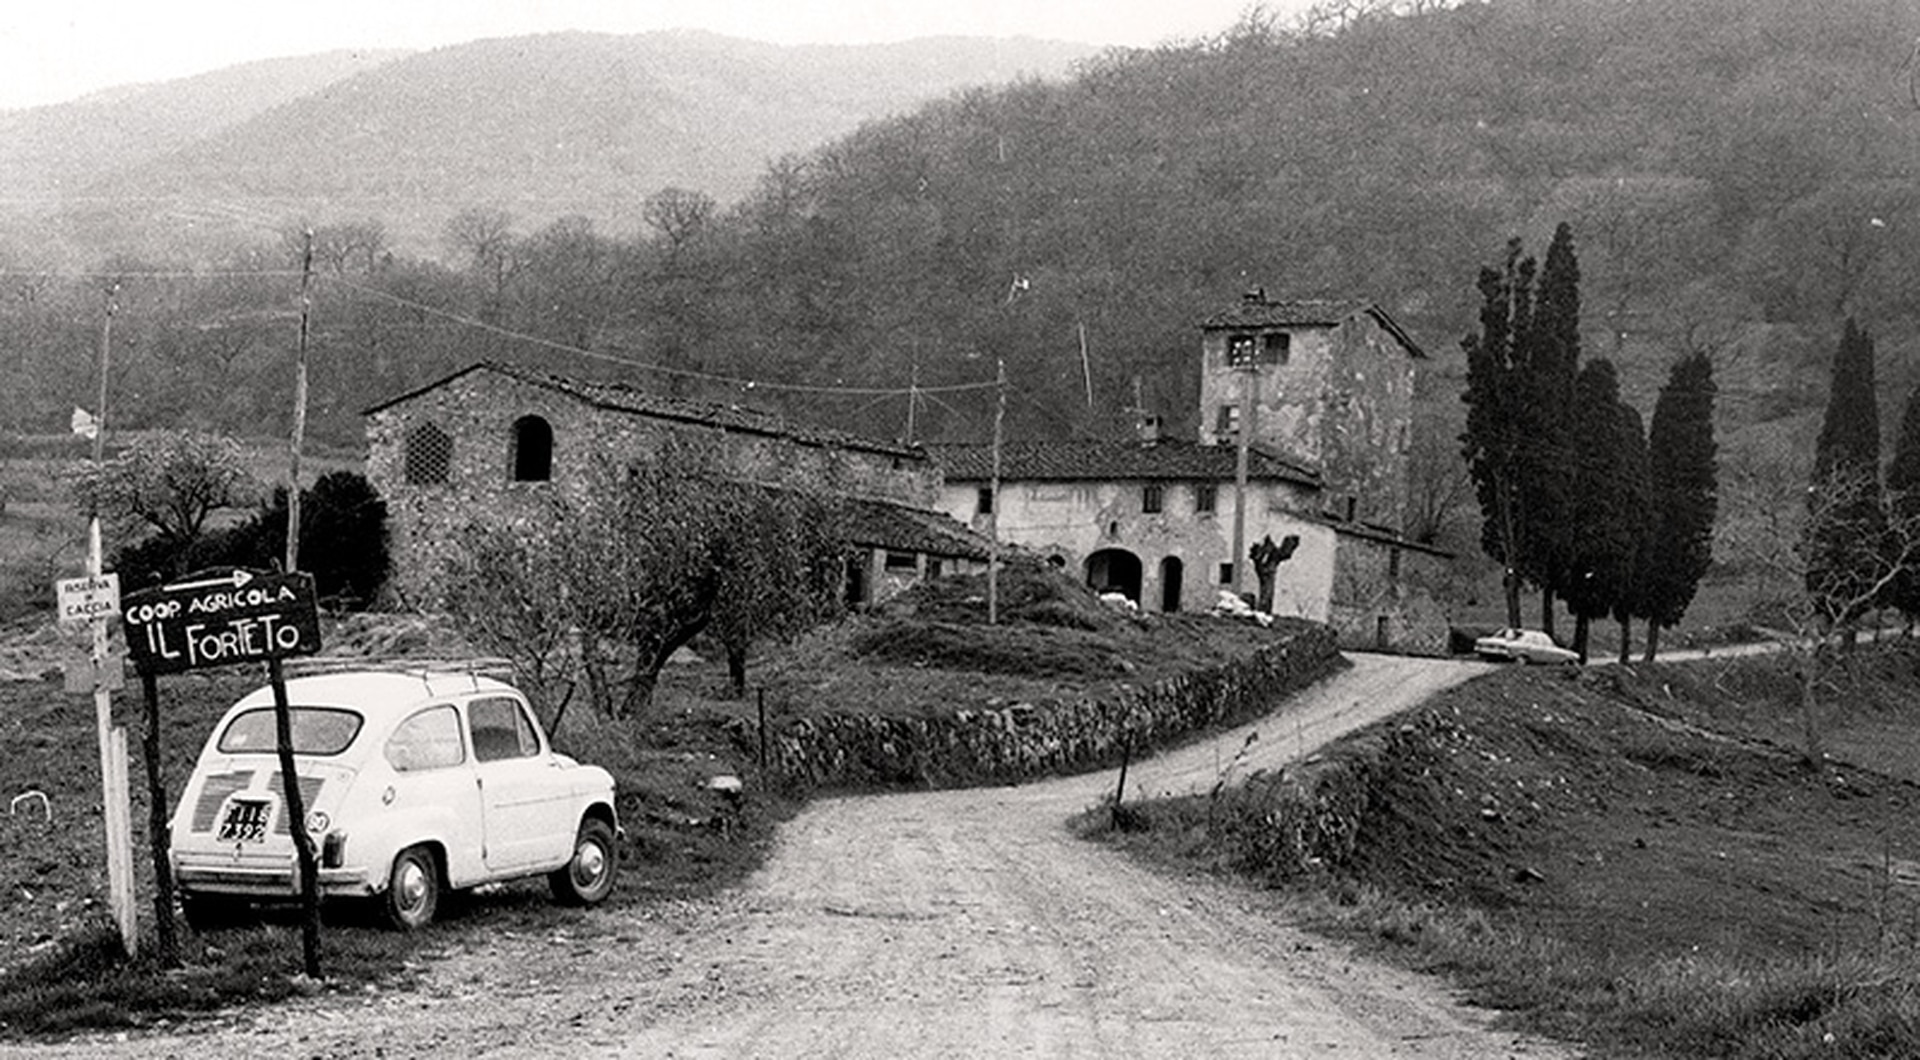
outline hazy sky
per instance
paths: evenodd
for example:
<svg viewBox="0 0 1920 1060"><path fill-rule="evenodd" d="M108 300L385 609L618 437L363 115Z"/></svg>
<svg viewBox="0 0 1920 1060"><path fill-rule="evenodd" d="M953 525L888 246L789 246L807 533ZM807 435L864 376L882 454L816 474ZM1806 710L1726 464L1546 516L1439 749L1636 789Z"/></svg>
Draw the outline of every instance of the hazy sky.
<svg viewBox="0 0 1920 1060"><path fill-rule="evenodd" d="M1216 33L1234 23L1256 0L306 0L0 0L0 109L57 102L113 85L170 79L251 60L350 48L427 48L482 38L574 29L627 33L674 28L701 28L734 36L779 43L866 43L935 35L1028 36L1105 45L1143 46ZM1287 13L1307 7L1312 0L1266 0L1266 10Z"/></svg>

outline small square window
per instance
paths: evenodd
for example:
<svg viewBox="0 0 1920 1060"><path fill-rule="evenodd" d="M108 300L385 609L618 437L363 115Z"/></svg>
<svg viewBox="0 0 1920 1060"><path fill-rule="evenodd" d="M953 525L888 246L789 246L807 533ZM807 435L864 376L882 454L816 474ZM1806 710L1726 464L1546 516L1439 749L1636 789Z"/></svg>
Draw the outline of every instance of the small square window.
<svg viewBox="0 0 1920 1060"><path fill-rule="evenodd" d="M1234 566L1231 562L1219 564L1218 571L1218 582L1222 585L1232 585L1234 578Z"/></svg>
<svg viewBox="0 0 1920 1060"><path fill-rule="evenodd" d="M1275 365L1286 365L1290 357L1290 335L1286 333L1271 333L1263 336L1263 363Z"/></svg>
<svg viewBox="0 0 1920 1060"><path fill-rule="evenodd" d="M1216 512L1217 502L1217 485L1211 482L1195 483L1194 489L1195 497L1194 505L1196 514L1210 514Z"/></svg>
<svg viewBox="0 0 1920 1060"><path fill-rule="evenodd" d="M1163 487L1159 484L1148 484L1142 490L1142 512L1150 514L1163 512Z"/></svg>
<svg viewBox="0 0 1920 1060"><path fill-rule="evenodd" d="M980 487L977 492L976 505L976 513L983 515L994 513L994 497L992 487Z"/></svg>
<svg viewBox="0 0 1920 1060"><path fill-rule="evenodd" d="M1396 579L1400 576L1401 570L1402 549L1396 546L1390 549L1389 556L1389 576Z"/></svg>
<svg viewBox="0 0 1920 1060"><path fill-rule="evenodd" d="M1237 435L1239 423L1239 407L1235 405L1223 405L1218 408L1216 420L1216 435L1231 437Z"/></svg>
<svg viewBox="0 0 1920 1060"><path fill-rule="evenodd" d="M435 425L428 422L416 428L406 436L404 460L404 480L411 485L440 485L448 483L453 443L451 437Z"/></svg>
<svg viewBox="0 0 1920 1060"><path fill-rule="evenodd" d="M1236 335L1228 338L1227 363L1229 367L1247 367L1257 363L1258 349L1255 337L1250 335Z"/></svg>

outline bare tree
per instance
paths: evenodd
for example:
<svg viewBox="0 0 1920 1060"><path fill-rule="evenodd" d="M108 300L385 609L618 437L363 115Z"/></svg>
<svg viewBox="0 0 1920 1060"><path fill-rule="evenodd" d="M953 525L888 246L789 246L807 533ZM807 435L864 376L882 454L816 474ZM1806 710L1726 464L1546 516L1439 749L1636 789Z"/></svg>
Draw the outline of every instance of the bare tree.
<svg viewBox="0 0 1920 1060"><path fill-rule="evenodd" d="M443 237L451 250L468 259L471 269L486 282L489 308L497 316L507 286L520 264L517 238L513 233L513 218L508 212L494 207L472 207L461 211L448 221Z"/></svg>
<svg viewBox="0 0 1920 1060"><path fill-rule="evenodd" d="M678 259L689 246L703 235L714 219L717 207L714 199L704 193L675 187L668 187L646 198L642 208L642 217L645 223L657 233L664 244L667 258L670 262Z"/></svg>
<svg viewBox="0 0 1920 1060"><path fill-rule="evenodd" d="M176 432L126 450L100 466L85 465L72 482L76 506L83 512L96 511L126 538L148 531L182 548L200 538L214 512L250 503L258 497L259 484L248 469L245 455L238 443L224 436Z"/></svg>
<svg viewBox="0 0 1920 1060"><path fill-rule="evenodd" d="M1814 764L1822 759L1825 716L1831 711L1823 700L1864 616L1873 613L1893 585L1920 568L1920 518L1911 505L1879 489L1870 472L1859 469L1837 470L1808 488L1804 506L1782 502L1776 469L1750 465L1734 470L1724 487L1729 503L1741 516L1726 523L1726 541L1732 560L1749 570L1751 610L1756 626L1792 657L1800 688L1804 756ZM1877 503L1886 515L1883 532L1854 536L1844 548L1835 548L1831 536L1816 556L1809 542L1817 532L1838 522L1855 520L1861 503ZM1809 578L1815 567L1842 561L1854 576L1849 578Z"/></svg>

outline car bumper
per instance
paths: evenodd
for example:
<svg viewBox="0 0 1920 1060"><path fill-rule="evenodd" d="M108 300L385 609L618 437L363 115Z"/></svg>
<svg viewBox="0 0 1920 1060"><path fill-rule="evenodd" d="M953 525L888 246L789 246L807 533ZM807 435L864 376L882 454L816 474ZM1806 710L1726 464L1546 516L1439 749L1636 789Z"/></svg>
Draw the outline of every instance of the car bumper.
<svg viewBox="0 0 1920 1060"><path fill-rule="evenodd" d="M298 898L300 893L297 865L292 857L237 857L230 854L204 855L176 852L171 862L175 883L182 892L282 900ZM367 869L359 866L318 869L319 891L322 897L366 897L374 893Z"/></svg>

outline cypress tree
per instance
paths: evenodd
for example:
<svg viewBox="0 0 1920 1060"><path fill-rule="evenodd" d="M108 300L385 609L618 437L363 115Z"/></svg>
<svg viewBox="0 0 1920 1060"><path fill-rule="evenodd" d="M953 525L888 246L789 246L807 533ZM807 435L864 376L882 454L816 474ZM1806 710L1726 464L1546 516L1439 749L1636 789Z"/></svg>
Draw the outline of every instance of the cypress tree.
<svg viewBox="0 0 1920 1060"><path fill-rule="evenodd" d="M1479 332L1462 340L1468 363L1467 383L1463 398L1469 407L1462 445L1483 517L1481 541L1484 553L1501 565L1509 625L1519 625L1519 593L1526 550L1522 535L1526 522L1522 508L1521 449L1527 443L1516 338L1530 326L1533 261L1521 259L1518 239L1510 241L1502 268L1481 268L1477 284L1482 300Z"/></svg>
<svg viewBox="0 0 1920 1060"><path fill-rule="evenodd" d="M1898 539L1909 539L1920 533L1920 386L1916 386L1907 401L1901 421L1892 459L1887 468L1885 485L1889 515L1894 523L1890 534ZM1910 625L1920 616L1920 572L1903 568L1897 575L1885 601L1900 611ZM1890 544L1897 550L1902 542L1897 540Z"/></svg>
<svg viewBox="0 0 1920 1060"><path fill-rule="evenodd" d="M1805 544L1806 586L1818 611L1833 625L1848 626L1871 604L1872 570L1882 546L1884 524L1879 491L1879 434L1874 382L1874 348L1871 338L1848 317L1835 357L1829 399L1817 444L1809 500L1810 520Z"/></svg>
<svg viewBox="0 0 1920 1060"><path fill-rule="evenodd" d="M1541 590L1542 627L1550 634L1554 631L1553 598L1574 591L1574 580L1590 577L1574 554L1588 531L1572 513L1580 503L1576 471L1582 451L1613 435L1609 425L1597 435L1578 430L1574 406L1580 356L1580 273L1571 227L1563 221L1556 227L1541 269L1530 328L1520 341L1525 350L1527 409L1533 444L1523 450L1528 539L1532 545L1530 578ZM1602 408L1581 410L1604 419L1611 415L1612 402Z"/></svg>
<svg viewBox="0 0 1920 1060"><path fill-rule="evenodd" d="M1644 529L1647 496L1645 450L1639 415L1620 401L1617 373L1610 360L1596 359L1578 372L1572 404L1570 429L1585 442L1565 466L1568 488L1560 515L1574 532L1565 534L1560 549L1563 584L1561 595L1577 622L1572 647L1586 660L1591 621L1608 616L1630 594L1636 555Z"/></svg>
<svg viewBox="0 0 1920 1060"><path fill-rule="evenodd" d="M1648 437L1639 413L1624 403L1617 405L1616 445L1622 454L1621 462L1626 471L1622 496L1623 531L1628 551L1626 568L1612 608L1612 615L1619 625L1619 662L1628 662L1632 640L1630 619L1643 608L1644 581L1642 567L1645 560L1644 550L1656 518L1653 495Z"/></svg>
<svg viewBox="0 0 1920 1060"><path fill-rule="evenodd" d="M1625 622L1635 614L1647 620L1646 660L1652 661L1657 655L1660 630L1679 624L1711 562L1713 529L1717 513L1717 460L1712 418L1716 393L1711 358L1702 350L1676 360L1655 404L1648 442L1648 472L1652 515L1640 552L1633 606L1622 616L1624 652Z"/></svg>

